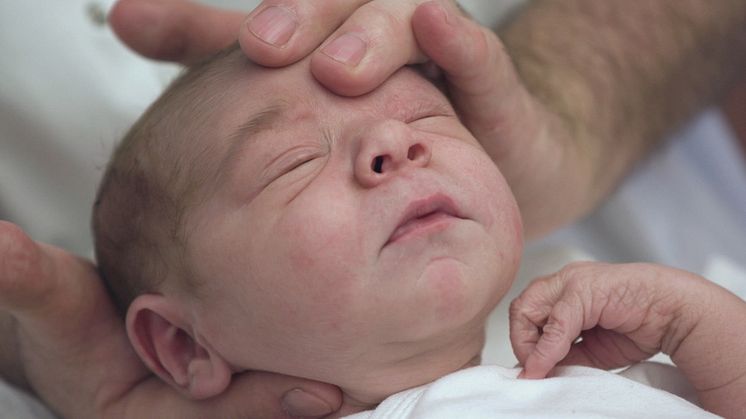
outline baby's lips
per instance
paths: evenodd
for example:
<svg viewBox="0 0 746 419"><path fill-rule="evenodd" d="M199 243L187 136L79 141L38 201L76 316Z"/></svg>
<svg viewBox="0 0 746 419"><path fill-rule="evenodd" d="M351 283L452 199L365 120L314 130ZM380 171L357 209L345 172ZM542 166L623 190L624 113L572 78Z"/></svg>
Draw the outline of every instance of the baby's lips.
<svg viewBox="0 0 746 419"><path fill-rule="evenodd" d="M437 223L442 218L447 217L462 218L453 200L448 196L442 193L436 193L424 198L416 199L410 202L404 211L386 244L393 243L410 232L433 223Z"/></svg>

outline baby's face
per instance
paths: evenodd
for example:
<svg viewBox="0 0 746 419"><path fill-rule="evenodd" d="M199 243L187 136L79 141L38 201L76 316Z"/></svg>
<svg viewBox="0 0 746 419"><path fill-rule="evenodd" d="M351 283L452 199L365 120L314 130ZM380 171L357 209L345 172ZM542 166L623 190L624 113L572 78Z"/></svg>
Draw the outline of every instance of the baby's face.
<svg viewBox="0 0 746 419"><path fill-rule="evenodd" d="M235 368L267 370L329 382L361 397L371 399L422 383L462 367L482 349L484 319L510 285L522 251L521 224L515 201L501 174L470 133L462 126L444 95L412 69L402 69L376 91L360 98L343 98L328 93L312 80L306 62L279 71L248 67L231 84L215 138L224 154L220 184L211 198L190 214L188 255L201 287L192 304L198 335Z"/></svg>

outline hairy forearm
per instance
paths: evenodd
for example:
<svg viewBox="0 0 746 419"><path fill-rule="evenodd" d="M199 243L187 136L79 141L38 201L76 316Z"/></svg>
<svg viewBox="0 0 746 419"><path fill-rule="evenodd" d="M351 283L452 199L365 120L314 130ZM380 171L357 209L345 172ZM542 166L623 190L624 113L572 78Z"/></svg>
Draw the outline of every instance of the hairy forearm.
<svg viewBox="0 0 746 419"><path fill-rule="evenodd" d="M744 157L746 157L746 78L742 78L739 84L731 90L724 104L724 110L729 119L729 121L738 140ZM741 73L746 75L746 66Z"/></svg>
<svg viewBox="0 0 746 419"><path fill-rule="evenodd" d="M547 108L560 116L571 132L572 139L582 151L579 155L592 161L593 181L587 196L588 211L613 188L624 174L662 138L703 106L718 99L734 81L746 62L746 2L739 0L656 0L627 2L586 0L536 0L499 32L526 86Z"/></svg>

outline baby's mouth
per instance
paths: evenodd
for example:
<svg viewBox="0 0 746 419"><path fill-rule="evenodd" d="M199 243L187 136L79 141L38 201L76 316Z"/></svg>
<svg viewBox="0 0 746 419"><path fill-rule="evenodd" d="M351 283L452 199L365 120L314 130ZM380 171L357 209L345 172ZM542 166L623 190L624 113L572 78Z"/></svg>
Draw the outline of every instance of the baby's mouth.
<svg viewBox="0 0 746 419"><path fill-rule="evenodd" d="M459 219L464 219L459 214L457 209L452 199L442 194L437 194L426 198L414 201L408 206L392 234L386 244L387 245L405 240L410 237L435 233L441 231L449 226L453 222Z"/></svg>

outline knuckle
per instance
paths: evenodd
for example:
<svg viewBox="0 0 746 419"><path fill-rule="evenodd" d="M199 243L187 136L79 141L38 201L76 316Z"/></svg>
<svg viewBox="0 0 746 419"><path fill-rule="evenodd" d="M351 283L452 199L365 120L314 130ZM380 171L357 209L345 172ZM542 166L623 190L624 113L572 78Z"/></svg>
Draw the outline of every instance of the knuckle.
<svg viewBox="0 0 746 419"><path fill-rule="evenodd" d="M364 20L368 33L371 37L371 41L375 42L376 40L385 36L400 35L405 32L406 24L403 18L389 8L376 2L372 2L361 7L361 16Z"/></svg>
<svg viewBox="0 0 746 419"><path fill-rule="evenodd" d="M531 354L532 357L538 360L542 361L546 361L550 359L550 355L542 346L538 345L533 349L533 351Z"/></svg>
<svg viewBox="0 0 746 419"><path fill-rule="evenodd" d="M594 267L597 266L595 262L580 261L576 262L572 262L564 266L556 275L557 280L572 287L578 287L590 280L592 282L593 278L596 276Z"/></svg>
<svg viewBox="0 0 746 419"><path fill-rule="evenodd" d="M508 313L510 321L513 322L527 317L527 308L525 302L525 300L520 297L513 300L510 304Z"/></svg>
<svg viewBox="0 0 746 419"><path fill-rule="evenodd" d="M551 305L546 303L542 295L538 290L526 289L522 294L513 300L511 302L509 306L509 318L516 320L525 318L531 321L537 321L546 317Z"/></svg>
<svg viewBox="0 0 746 419"><path fill-rule="evenodd" d="M281 7L290 10L294 12L298 11L298 8L303 6L307 3L311 3L315 4L333 6L332 2L327 1L313 2L304 2L296 0L263 0L260 6L254 9L256 10L265 8L270 7Z"/></svg>
<svg viewBox="0 0 746 419"><path fill-rule="evenodd" d="M557 344L561 343L567 334L567 327L561 319L554 319L545 325L544 325L542 329L542 338L548 343L553 344Z"/></svg>
<svg viewBox="0 0 746 419"><path fill-rule="evenodd" d="M519 296L513 300L511 302L509 306L509 313L512 314L520 314L521 311L524 303L523 302L523 298Z"/></svg>
<svg viewBox="0 0 746 419"><path fill-rule="evenodd" d="M339 15L344 10L349 14L356 7L356 3L360 3L360 1L338 0L305 1L291 0L274 0L277 1L281 1L287 5L287 4L292 2L294 7L296 5L304 8L304 12L320 16L330 16Z"/></svg>

